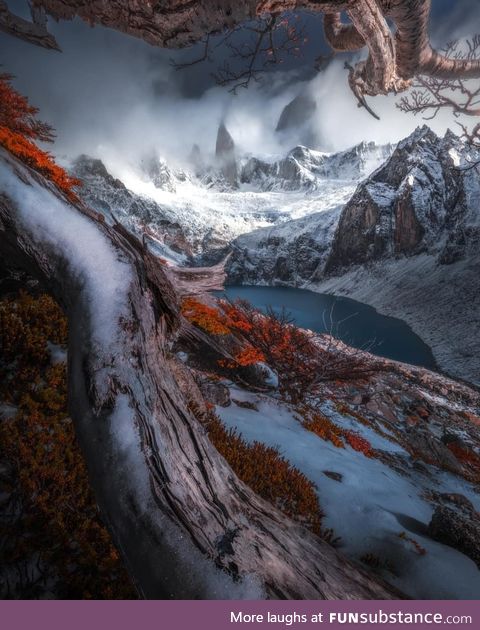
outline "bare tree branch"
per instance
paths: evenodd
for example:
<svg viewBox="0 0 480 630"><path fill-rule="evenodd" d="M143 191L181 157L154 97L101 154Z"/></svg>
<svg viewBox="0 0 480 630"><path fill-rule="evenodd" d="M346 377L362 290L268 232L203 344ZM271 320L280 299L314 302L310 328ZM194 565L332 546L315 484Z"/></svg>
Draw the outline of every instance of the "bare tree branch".
<svg viewBox="0 0 480 630"><path fill-rule="evenodd" d="M305 29L303 23L298 27L290 20L273 16L266 16L241 29L242 33L251 33L250 41L237 43L235 36L241 30L237 28L227 34L222 41L230 52L230 60L225 60L223 64L213 75L218 84L224 86L231 85L230 91L235 93L239 87L247 88L252 81L258 82L262 74L266 72L272 66L283 63L287 56L299 56L301 51L301 45L307 41Z"/></svg>
<svg viewBox="0 0 480 630"><path fill-rule="evenodd" d="M32 23L10 12L5 1L0 0L0 30L30 43L49 49L60 51L60 48L54 36L49 33L47 29L47 21L45 11L38 7L31 7Z"/></svg>
<svg viewBox="0 0 480 630"><path fill-rule="evenodd" d="M452 80L480 77L480 60L473 56L449 56L434 49L431 44L428 31L432 0L224 0L220 3L213 3L209 0L166 0L162 2L140 3L129 0L98 0L94 3L87 3L83 0L32 0L35 9L43 9L56 19L71 19L77 15L92 24L101 24L143 39L154 45L173 48L204 42L205 48L200 57L177 67L185 67L209 60L211 36L224 34L222 41L230 48L230 58L214 75L220 84L232 86L232 90L247 86L275 63L282 63L285 54L301 54L302 33L292 33L289 26L284 29L286 37L282 40L279 36L285 17L299 11L321 12L325 14L324 29L326 38L334 51L349 52L368 47L368 58L357 63L349 75L349 83L359 103L372 113L366 105L365 97L405 92L417 77ZM43 46L49 42L44 22L34 19L33 25L11 15L4 2L0 0L3 11L3 30ZM239 44L236 35L240 30L252 33L252 42ZM348 14L351 23L342 23L342 13ZM35 37L34 29L42 36Z"/></svg>
<svg viewBox="0 0 480 630"><path fill-rule="evenodd" d="M451 111L461 131L461 137L472 146L480 147L480 123L475 124L471 128L467 122L468 118L480 116L480 82L472 80L467 73L466 77L462 75L449 78L443 75L439 76L418 76L413 83L411 92L402 97L397 106L401 111L415 115L421 115L426 120L432 120L444 109ZM455 61L468 63L480 60L480 35L476 35L471 39L461 43L457 41L448 43L443 50L443 58Z"/></svg>

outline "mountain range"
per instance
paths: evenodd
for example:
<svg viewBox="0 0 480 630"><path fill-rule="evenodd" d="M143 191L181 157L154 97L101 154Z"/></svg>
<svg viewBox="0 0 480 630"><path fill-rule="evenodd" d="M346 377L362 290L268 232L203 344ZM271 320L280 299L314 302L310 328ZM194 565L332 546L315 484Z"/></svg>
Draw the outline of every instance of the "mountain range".
<svg viewBox="0 0 480 630"><path fill-rule="evenodd" d="M457 376L478 383L478 354L479 302L480 178L473 164L480 159L478 153L449 131L442 139L425 125L395 146L364 142L348 150L332 154L297 145L284 156L241 156L223 122L217 138L217 157L212 161L202 160L197 146L191 164L182 169L172 168L161 158L150 158L130 169L124 183L112 176L100 161L82 155L73 166L73 172L83 180L82 196L87 203L107 216L111 215L148 241L157 254L177 264L213 265L231 252L226 268L229 284L286 285L345 295L370 304L382 312L404 319L431 346L440 367ZM222 151L227 146L228 169Z"/></svg>

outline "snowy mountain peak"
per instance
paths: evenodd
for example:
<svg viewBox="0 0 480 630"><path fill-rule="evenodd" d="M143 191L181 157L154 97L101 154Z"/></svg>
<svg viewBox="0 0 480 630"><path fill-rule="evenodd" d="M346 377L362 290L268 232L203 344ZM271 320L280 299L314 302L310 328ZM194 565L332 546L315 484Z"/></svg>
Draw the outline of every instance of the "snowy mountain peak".
<svg viewBox="0 0 480 630"><path fill-rule="evenodd" d="M421 127L399 144L387 162L361 184L343 212L337 231L327 269L332 270L355 263L363 263L380 257L417 254L423 252L438 254L440 263L451 263L465 256L468 248L480 239L480 214L477 209L480 196L480 180L475 170L462 170L459 165L471 160L472 149L451 132L442 139L427 127Z"/></svg>
<svg viewBox="0 0 480 630"><path fill-rule="evenodd" d="M182 169L173 169L169 167L165 159L156 155L151 155L144 158L140 164L140 169L142 177L146 182L152 182L155 187L159 189L171 192L176 192L177 186L179 182L183 182L187 180L187 175Z"/></svg>
<svg viewBox="0 0 480 630"><path fill-rule="evenodd" d="M367 176L390 156L393 149L392 145L378 146L372 142L368 143L364 142L348 150L333 154L317 151L300 145L292 149L285 158L270 163L253 157L246 161L243 166L241 177L242 182L258 186L262 190L316 190L322 188L325 180L358 181Z"/></svg>

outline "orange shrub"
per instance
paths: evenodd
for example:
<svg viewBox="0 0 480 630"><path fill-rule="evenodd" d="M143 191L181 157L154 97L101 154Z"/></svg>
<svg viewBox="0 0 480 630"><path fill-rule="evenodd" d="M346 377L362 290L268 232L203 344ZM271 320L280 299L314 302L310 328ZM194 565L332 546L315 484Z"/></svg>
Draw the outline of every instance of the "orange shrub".
<svg viewBox="0 0 480 630"><path fill-rule="evenodd" d="M206 332L215 335L227 335L232 331L226 326L225 318L218 310L203 303L191 297L182 300L182 314L186 319Z"/></svg>
<svg viewBox="0 0 480 630"><path fill-rule="evenodd" d="M222 301L221 306L224 313L227 321L230 328L241 332L249 332L252 330L253 326L252 322L248 320L244 312L234 304L228 302Z"/></svg>
<svg viewBox="0 0 480 630"><path fill-rule="evenodd" d="M226 368L235 369L239 367L247 367L266 360L262 352L250 345L248 345L234 355L233 360L227 360L223 359L219 360L219 365Z"/></svg>
<svg viewBox="0 0 480 630"><path fill-rule="evenodd" d="M16 414L0 421L0 457L3 471L9 471L8 475L2 475L2 488L14 508L7 519L3 510L0 525L0 538L2 542L2 565L18 576L18 593L32 598L32 585L24 582L20 568L35 558L43 579L61 598L135 598L136 594L108 532L101 521L82 454L76 441L74 426L67 413L67 388L65 363L51 364L48 341L65 349L67 337L67 322L58 305L48 296L34 297L23 292L18 299L0 300L0 401L7 401L16 406Z"/></svg>
<svg viewBox="0 0 480 630"><path fill-rule="evenodd" d="M213 414L208 415L207 429L210 439L219 452L226 460L240 479L260 496L274 505L289 517L299 521L318 535L322 535L321 521L323 516L315 490L314 484L302 473L281 456L277 450L257 442L250 444L246 443L239 434L232 430L227 430L218 417ZM333 540L331 532L324 532L327 539Z"/></svg>
<svg viewBox="0 0 480 630"><path fill-rule="evenodd" d="M48 125L36 119L38 109L29 105L28 100L13 89L10 82L13 76L6 74L0 74L0 145L24 163L40 173L55 184L72 201L79 201L72 188L80 185L80 181L69 176L65 170L57 165L51 155L34 144L33 140L48 141L53 141L53 129Z"/></svg>
<svg viewBox="0 0 480 630"><path fill-rule="evenodd" d="M355 450L362 453L367 457L374 457L374 450L369 441L354 431L344 429L335 424L332 420L318 411L314 411L305 406L297 408L297 410L303 418L302 425L306 429L311 431L325 441L329 441L338 448L345 448L345 443Z"/></svg>
<svg viewBox="0 0 480 630"><path fill-rule="evenodd" d="M334 342L326 349L316 344L309 333L293 325L287 312L276 313L270 308L264 316L245 300L238 300L233 303L219 302L225 318L225 325L236 332L263 356L263 360L279 375L279 390L294 403L300 402L309 390L324 381L339 379L343 381L353 379L368 372L368 368L360 357L354 357L337 351Z"/></svg>
<svg viewBox="0 0 480 630"><path fill-rule="evenodd" d="M38 148L34 143L17 133L11 131L4 127L0 127L0 145L2 146L27 165L43 175L57 186L72 201L77 201L79 197L74 193L73 188L80 185L80 180L70 177L65 170L57 165L50 154Z"/></svg>
<svg viewBox="0 0 480 630"><path fill-rule="evenodd" d="M303 420L302 425L308 430L312 432L325 441L329 441L338 448L344 448L343 431L328 418L319 412L310 412Z"/></svg>
<svg viewBox="0 0 480 630"><path fill-rule="evenodd" d="M480 472L480 456L472 450L466 448L455 442L450 442L447 446L454 455L458 461L468 468L473 469L473 472Z"/></svg>
<svg viewBox="0 0 480 630"><path fill-rule="evenodd" d="M38 120L35 116L40 112L37 108L30 105L27 98L17 92L11 85L11 81L14 77L6 72L0 75L0 127L6 127L14 133L19 134L26 138L49 142L53 140L54 136L53 130L51 126Z"/></svg>
<svg viewBox="0 0 480 630"><path fill-rule="evenodd" d="M374 453L373 449L369 441L360 435L352 431L344 431L344 436L348 444L355 450L370 458L373 457Z"/></svg>

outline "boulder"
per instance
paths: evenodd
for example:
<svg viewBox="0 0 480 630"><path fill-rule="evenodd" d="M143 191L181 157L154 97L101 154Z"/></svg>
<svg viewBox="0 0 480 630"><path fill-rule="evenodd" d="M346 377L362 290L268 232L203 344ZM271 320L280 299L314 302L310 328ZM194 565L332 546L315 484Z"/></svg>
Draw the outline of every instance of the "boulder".
<svg viewBox="0 0 480 630"><path fill-rule="evenodd" d="M456 509L443 505L439 505L435 510L428 527L428 534L435 540L456 549L470 558L475 562L480 570L480 517L473 509L463 506Z"/></svg>

